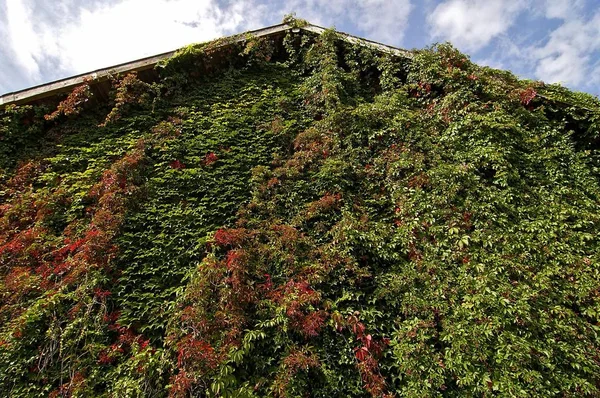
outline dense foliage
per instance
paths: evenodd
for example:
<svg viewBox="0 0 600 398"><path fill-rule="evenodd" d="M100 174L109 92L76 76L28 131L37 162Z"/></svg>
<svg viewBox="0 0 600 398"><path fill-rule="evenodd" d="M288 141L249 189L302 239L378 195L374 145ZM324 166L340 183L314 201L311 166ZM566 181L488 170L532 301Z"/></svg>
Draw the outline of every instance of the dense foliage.
<svg viewBox="0 0 600 398"><path fill-rule="evenodd" d="M588 95L537 82L520 80L507 72L480 67L447 44L401 56L350 43L331 30L319 36L290 32L283 41L238 37L186 48L158 67L160 80L146 83L133 74L116 78L110 103L95 99L87 81L55 105L7 106L0 114L0 391L11 397L314 396L596 396L600 394L599 140L600 102Z"/></svg>

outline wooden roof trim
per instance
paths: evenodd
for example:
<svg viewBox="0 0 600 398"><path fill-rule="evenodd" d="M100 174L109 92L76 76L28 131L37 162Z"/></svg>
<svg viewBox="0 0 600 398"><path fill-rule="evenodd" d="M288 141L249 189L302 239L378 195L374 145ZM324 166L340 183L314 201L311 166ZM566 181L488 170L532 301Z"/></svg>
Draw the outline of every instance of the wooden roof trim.
<svg viewBox="0 0 600 398"><path fill-rule="evenodd" d="M152 68L158 63L173 56L177 50L168 52L108 67L62 79L10 93L0 96L0 106L12 104L24 104L68 91L87 80L94 82L104 81L118 74L144 70ZM322 27L310 24L299 27L294 27L288 24L284 23L244 33L258 37L268 36L293 29L299 29L318 34L323 33L326 29ZM375 48L383 52L401 56L410 57L410 52L340 32L337 32L350 42ZM246 40L245 34L231 36L233 40L223 45Z"/></svg>

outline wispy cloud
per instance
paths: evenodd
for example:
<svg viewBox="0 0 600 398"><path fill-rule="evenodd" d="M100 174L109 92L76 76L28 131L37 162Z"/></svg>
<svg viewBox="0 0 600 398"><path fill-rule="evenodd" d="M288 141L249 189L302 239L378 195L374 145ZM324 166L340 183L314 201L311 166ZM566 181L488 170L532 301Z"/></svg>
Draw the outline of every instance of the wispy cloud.
<svg viewBox="0 0 600 398"><path fill-rule="evenodd" d="M600 83L598 59L600 51L600 11L590 6L586 0L545 0L541 1L523 0L446 0L436 5L428 19L431 36L438 40L448 40L462 49L473 53L475 59L484 64L512 69L527 77L539 79L549 83L561 83L582 89L590 89ZM544 37L538 37L541 31ZM517 20L523 25L518 26Z"/></svg>
<svg viewBox="0 0 600 398"><path fill-rule="evenodd" d="M8 65L9 60L0 60L0 69L17 66L21 72L24 85L34 84L44 80L53 79L175 49L188 44L208 40L240 30L259 27L265 10L264 6L246 1L236 2L229 5L219 5L216 0L127 0L99 3L64 0L52 3L52 10L41 0L6 0L5 27L0 33L5 44L4 52L9 54L12 65Z"/></svg>
<svg viewBox="0 0 600 398"><path fill-rule="evenodd" d="M350 24L366 37L397 45L401 44L412 7L410 0L389 1L385 0L294 0L284 3L272 0L87 0L57 0L50 2L39 0L0 0L0 27L0 55L0 70L11 70L16 79L5 80L10 73L0 76L0 90L16 89L54 79L178 48L185 45L279 22L284 14L294 11L301 17L325 26Z"/></svg>
<svg viewBox="0 0 600 398"><path fill-rule="evenodd" d="M585 0L545 0L540 4L538 9L542 11L546 18L557 19L572 19L573 17L577 17L585 5Z"/></svg>
<svg viewBox="0 0 600 398"><path fill-rule="evenodd" d="M543 45L534 49L533 54L536 59L535 75L539 78L550 83L559 82L574 85L581 85L598 78L593 73L592 59L594 54L600 51L600 10L588 18L573 15L551 33L547 42Z"/></svg>
<svg viewBox="0 0 600 398"><path fill-rule="evenodd" d="M366 36L372 39L391 44L401 45L406 30L409 23L409 19L413 6L409 0L397 0L393 1L385 0L362 0L350 15L357 25Z"/></svg>
<svg viewBox="0 0 600 398"><path fill-rule="evenodd" d="M428 18L431 28L431 34L435 39L448 40L464 50L471 51L476 51L489 44L491 40L504 33L513 25L519 13L526 8L526 2L518 0L449 0L438 4Z"/></svg>
<svg viewBox="0 0 600 398"><path fill-rule="evenodd" d="M562 82L568 86L600 93L600 11L594 4L599 0L423 0L419 2L408 0L258 0L0 0L0 92L12 91L59 78L174 49L188 44L278 23L284 14L295 11L297 16L324 27L334 26L341 30L374 40L398 46L408 42L413 46L425 46L431 41L449 41L481 62L491 65L510 69L523 76L551 82Z"/></svg>
<svg viewBox="0 0 600 398"><path fill-rule="evenodd" d="M5 6L5 24L6 28L2 32L14 57L14 62L23 68L26 74L33 79L39 77L40 71L36 55L40 53L42 44L44 38L37 35L31 22L33 19L33 10L24 1L16 0L7 0Z"/></svg>

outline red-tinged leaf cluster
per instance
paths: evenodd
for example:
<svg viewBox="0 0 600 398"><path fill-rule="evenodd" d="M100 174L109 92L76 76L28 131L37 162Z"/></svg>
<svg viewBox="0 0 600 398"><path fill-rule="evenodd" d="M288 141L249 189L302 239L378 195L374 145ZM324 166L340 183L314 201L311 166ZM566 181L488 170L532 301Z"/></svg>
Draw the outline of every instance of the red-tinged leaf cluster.
<svg viewBox="0 0 600 398"><path fill-rule="evenodd" d="M7 182L4 194L6 201L1 207L0 212L0 275L3 279L0 292L1 299L0 314L4 316L16 315L24 310L18 306L11 307L24 297L38 291L40 287L39 278L36 273L36 269L46 263L49 256L54 248L53 242L48 240L48 230L40 223L46 218L47 214L44 203L52 203L51 193L36 194L33 185L43 169L42 164L35 162L31 162L20 165L11 179Z"/></svg>
<svg viewBox="0 0 600 398"><path fill-rule="evenodd" d="M307 370L310 368L319 367L319 361L317 357L314 353L310 352L306 352L302 350L294 349L288 356L283 359L283 365L292 372L294 373L301 370Z"/></svg>
<svg viewBox="0 0 600 398"><path fill-rule="evenodd" d="M318 335L328 317L328 313L323 310L310 310L310 308L318 305L321 301L321 297L320 293L311 288L307 282L290 280L284 285L274 290L270 294L272 300L285 310L285 314L289 318L291 327L307 338L319 336Z"/></svg>
<svg viewBox="0 0 600 398"><path fill-rule="evenodd" d="M69 116L79 114L83 109L85 103L88 102L92 95L90 84L91 79L84 79L83 83L72 90L65 100L61 101L58 105L56 110L50 114L43 116L47 120L56 120L60 115Z"/></svg>
<svg viewBox="0 0 600 398"><path fill-rule="evenodd" d="M109 354L106 350L102 350L99 355L98 364L103 365L108 365L114 363L115 359L114 357Z"/></svg>
<svg viewBox="0 0 600 398"><path fill-rule="evenodd" d="M179 160L174 160L168 165L172 168L178 170L183 169L186 167L184 163Z"/></svg>
<svg viewBox="0 0 600 398"><path fill-rule="evenodd" d="M267 183L267 188L272 188L277 186L280 185L281 182L280 181L277 177L272 177Z"/></svg>
<svg viewBox="0 0 600 398"><path fill-rule="evenodd" d="M389 344L389 339L384 338L379 341L375 340L371 334L367 334L365 325L359 321L357 314L349 316L345 321L338 315L336 318L336 324L339 331L344 323L351 329L360 345L354 348L355 356L358 362L357 366L360 372L365 389L374 397L389 396L393 396L386 393L386 385L385 378L381 375L377 358L379 358L387 345Z"/></svg>
<svg viewBox="0 0 600 398"><path fill-rule="evenodd" d="M301 348L293 347L287 356L283 358L281 365L273 384L273 392L274 396L283 398L288 396L288 385L295 375L300 372L306 372L313 368L317 368L321 366L320 362L316 354L307 348Z"/></svg>
<svg viewBox="0 0 600 398"><path fill-rule="evenodd" d="M5 287L8 291L17 292L21 295L25 295L31 291L35 290L37 279L32 271L30 267L15 267L5 276L4 281Z"/></svg>
<svg viewBox="0 0 600 398"><path fill-rule="evenodd" d="M291 326L302 334L304 337L309 338L317 337L320 333L329 315L326 311L322 310L318 310L313 312L309 312L308 314L303 314L295 316L292 320Z"/></svg>
<svg viewBox="0 0 600 398"><path fill-rule="evenodd" d="M33 161L22 163L17 167L15 174L11 178L6 185L9 190L6 195L11 196L26 188L31 186L34 181L34 179L38 176L44 171L45 167L41 162Z"/></svg>
<svg viewBox="0 0 600 398"><path fill-rule="evenodd" d="M426 82L418 82L415 89L411 90L411 96L417 98L426 96L431 93L432 87L430 83Z"/></svg>
<svg viewBox="0 0 600 398"><path fill-rule="evenodd" d="M308 205L306 212L306 218L309 219L321 215L325 214L331 211L339 208L342 202L342 195L339 193L333 193L328 192L324 195L318 200L313 202Z"/></svg>
<svg viewBox="0 0 600 398"><path fill-rule="evenodd" d="M411 188L422 188L428 184L429 182L429 178L425 173L421 173L412 177L408 182L408 186Z"/></svg>
<svg viewBox="0 0 600 398"><path fill-rule="evenodd" d="M171 380L171 387L169 391L169 397L176 398L180 398L189 397L193 385L196 379L195 377L189 374L184 370L180 370Z"/></svg>
<svg viewBox="0 0 600 398"><path fill-rule="evenodd" d="M224 358L223 354L217 351L206 341L189 336L187 336L177 343L177 364L178 370L177 374L171 377L171 388L169 392L169 397L188 397L198 377L208 374L212 371L222 362Z"/></svg>
<svg viewBox="0 0 600 398"><path fill-rule="evenodd" d="M248 234L247 230L242 228L236 229L225 229L221 228L216 231L214 236L214 240L215 244L219 246L224 248L229 247L239 247L243 241L247 238Z"/></svg>
<svg viewBox="0 0 600 398"><path fill-rule="evenodd" d="M112 293L99 284L84 284L88 280L93 280L100 275L113 273L113 261L119 251L114 240L120 230L129 201L136 194L138 187L137 176L144 164L146 143L140 139L134 149L113 163L101 176L88 192L87 199L91 204L87 206L85 219L77 219L66 225L61 236L45 227L46 220L54 214L47 209L65 203L60 179L56 189L35 191L33 187L43 167L35 162L25 164L17 169L13 178L5 184L5 198L0 215L0 225L4 226L0 234L0 258L2 282L0 316L11 323L11 337L20 341L27 332L27 323L20 316L28 309L17 305L22 300L37 300L40 293L45 295L39 299L49 299L63 291L77 290L80 301L61 304L63 322L74 322L82 317L102 320L107 331L112 330L115 337L114 343L97 352L99 364L107 366L126 359L124 355L147 352L150 342L130 329L117 324L118 312L107 313ZM79 389L76 379L61 386L54 392L58 396L69 396ZM54 360L45 356L56 355L54 350L45 349L43 340L39 349L41 362L50 363ZM137 367L143 370L145 364L139 363ZM24 206L29 210L24 212L20 210ZM162 138L156 137L158 145Z"/></svg>
<svg viewBox="0 0 600 398"><path fill-rule="evenodd" d="M306 238L295 228L289 225L275 224L265 231L249 230L245 228L229 229L218 229L214 237L214 247L224 252L220 258L208 257L198 269L199 273L187 292L187 301L191 304L184 307L179 316L185 328L193 331L180 337L172 336L182 348L190 341L200 340L214 347L217 363L223 361L230 349L241 345L244 334L243 330L251 326L255 321L253 313L258 308L269 309L284 314L287 323L301 340L317 338L324 328L329 314L322 306L321 294L312 288L302 272L286 281L280 281L276 283L264 267L266 258L275 258L282 251L295 251ZM181 361L178 374L194 375L200 378L194 380L193 384L209 378L210 367L202 371L193 368L185 361ZM211 340L202 339L201 336L211 336Z"/></svg>
<svg viewBox="0 0 600 398"><path fill-rule="evenodd" d="M537 91L532 87L528 87L520 92L519 94L520 100L523 105L529 105L532 100L537 96Z"/></svg>
<svg viewBox="0 0 600 398"><path fill-rule="evenodd" d="M99 300L102 301L103 301L112 294L111 293L111 292L107 290L104 290L100 288L95 288L94 291L94 297Z"/></svg>
<svg viewBox="0 0 600 398"><path fill-rule="evenodd" d="M84 386L86 381L84 375L80 372L76 372L69 381L61 385L58 389L51 392L48 396L50 398L69 398L75 396L80 389Z"/></svg>
<svg viewBox="0 0 600 398"><path fill-rule="evenodd" d="M150 85L138 79L136 72L130 72L122 78L116 79L113 83L113 87L115 91L114 106L101 125L101 127L119 120L128 107L140 106L150 102L153 93Z"/></svg>
<svg viewBox="0 0 600 398"><path fill-rule="evenodd" d="M366 354L363 360L359 360L358 368L361 374L362 380L364 384L364 388L370 393L372 397L390 397L394 395L390 394L386 394L386 383L384 378L379 371L377 360L372 356Z"/></svg>
<svg viewBox="0 0 600 398"><path fill-rule="evenodd" d="M282 224L274 224L271 228L277 235L278 242L284 247L293 250L305 237L298 229L290 225Z"/></svg>
<svg viewBox="0 0 600 398"><path fill-rule="evenodd" d="M213 152L207 153L203 160L203 163L205 166L209 166L213 164L219 160L219 157Z"/></svg>
<svg viewBox="0 0 600 398"><path fill-rule="evenodd" d="M106 313L103 315L103 319L104 323L109 324L115 324L119 318L121 314L119 311L116 311L112 312Z"/></svg>
<svg viewBox="0 0 600 398"><path fill-rule="evenodd" d="M284 176L289 175L295 171L302 172L312 165L329 157L333 150L334 143L331 136L334 132L329 132L325 134L315 129L307 129L297 135L293 143L295 152L285 163L283 167L275 170L275 173Z"/></svg>
<svg viewBox="0 0 600 398"><path fill-rule="evenodd" d="M101 180L90 190L90 196L96 199L96 205L92 212L91 218L85 234L79 237L66 237L63 246L55 250L52 261L47 261L39 265L36 271L44 280L43 284L48 288L56 284L69 284L74 282L82 275L91 269L108 267L117 252L117 247L111 242L121 225L128 198L136 190L135 183L132 179L144 158L142 145L113 164L111 168L103 173Z"/></svg>
<svg viewBox="0 0 600 398"><path fill-rule="evenodd" d="M255 299L257 293L249 283L248 285L248 278L246 266L248 259L247 253L242 249L233 249L228 252L225 261L227 275L224 280L231 290L232 298L236 299L235 307L253 302Z"/></svg>
<svg viewBox="0 0 600 398"><path fill-rule="evenodd" d="M214 369L220 361L218 354L208 342L202 340L198 340L191 337L188 337L177 343L178 350L177 363L179 368L186 367L197 369Z"/></svg>
<svg viewBox="0 0 600 398"><path fill-rule="evenodd" d="M147 349L154 350L149 346L150 342L141 335L134 332L131 328L120 326L116 320L118 317L118 313L114 313L105 315L104 320L108 324L108 329L116 333L116 340L107 348L99 352L97 362L102 365L109 365L114 363L121 359L134 354L134 351L142 352Z"/></svg>

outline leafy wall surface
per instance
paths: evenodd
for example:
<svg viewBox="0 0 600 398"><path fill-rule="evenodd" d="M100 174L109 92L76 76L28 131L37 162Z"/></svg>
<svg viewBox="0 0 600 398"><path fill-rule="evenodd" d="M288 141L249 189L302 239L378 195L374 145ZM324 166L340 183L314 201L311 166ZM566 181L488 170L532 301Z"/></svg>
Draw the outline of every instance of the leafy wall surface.
<svg viewBox="0 0 600 398"><path fill-rule="evenodd" d="M96 99L88 81L58 103L7 107L0 114L0 391L10 397L315 396L598 396L600 392L600 317L598 127L600 104L592 97L556 86L516 79L510 73L479 67L447 44L415 52L411 58L396 57L345 41L332 30L318 36L290 32L283 40L250 38L188 47L159 67L157 81L141 81L134 73L114 80L111 100Z"/></svg>

